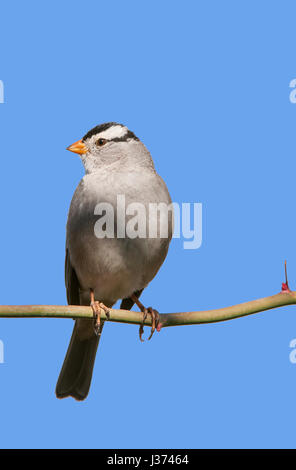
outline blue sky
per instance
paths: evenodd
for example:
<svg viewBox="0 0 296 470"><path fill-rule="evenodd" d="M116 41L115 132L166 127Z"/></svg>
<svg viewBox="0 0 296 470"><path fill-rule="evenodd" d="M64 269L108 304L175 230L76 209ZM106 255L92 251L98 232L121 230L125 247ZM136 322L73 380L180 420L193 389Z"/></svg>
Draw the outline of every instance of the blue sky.
<svg viewBox="0 0 296 470"><path fill-rule="evenodd" d="M291 288L295 288L296 274L295 237L295 143L296 105L289 101L289 82L296 77L295 48L295 2L244 1L128 2L41 2L30 1L1 4L1 42L0 77L4 85L4 103L0 103L1 163L1 304L65 304L64 267L65 225L71 196L84 172L80 161L64 149L96 124L109 121L123 122L143 140L152 154L157 170L167 182L173 201L203 203L203 242L199 250L184 250L181 240L173 240L165 265L143 295L143 302L164 313L218 308L278 293L284 277L284 262L287 258ZM90 395L84 403L54 398L55 385L72 330L73 320L37 319L0 319L0 340L4 343L5 363L0 365L0 447L133 448L294 447L296 365L289 362L289 342L296 337L295 311L293 306L223 323L164 329L149 342L139 343L137 326L109 324L105 327L96 362Z"/></svg>

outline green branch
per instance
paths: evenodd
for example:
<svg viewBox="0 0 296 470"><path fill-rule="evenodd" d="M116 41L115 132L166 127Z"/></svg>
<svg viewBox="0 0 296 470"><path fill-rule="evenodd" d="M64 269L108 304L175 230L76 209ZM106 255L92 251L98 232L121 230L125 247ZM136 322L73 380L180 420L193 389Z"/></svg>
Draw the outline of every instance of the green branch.
<svg viewBox="0 0 296 470"><path fill-rule="evenodd" d="M285 287L283 291L275 295L224 308L202 311L171 313L166 313L160 314L160 328L171 326L188 325L225 321L268 310L293 304L296 304L296 292L291 291ZM0 306L0 317L11 318L33 318L37 317L56 318L86 318L93 319L93 314L92 309L87 306L65 306L43 305L22 305L18 306L10 305L5 306ZM140 312L116 309L110 309L110 316L109 321L141 325L143 314ZM106 313L101 308L101 316L102 320L106 320ZM151 319L148 317L144 324L151 327Z"/></svg>

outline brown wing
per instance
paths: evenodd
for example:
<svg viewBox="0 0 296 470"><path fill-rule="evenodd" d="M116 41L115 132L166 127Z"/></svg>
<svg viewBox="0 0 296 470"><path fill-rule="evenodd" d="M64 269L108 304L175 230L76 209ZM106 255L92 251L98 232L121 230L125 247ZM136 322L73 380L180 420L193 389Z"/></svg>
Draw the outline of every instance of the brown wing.
<svg viewBox="0 0 296 470"><path fill-rule="evenodd" d="M75 271L71 264L70 259L69 251L70 250L66 249L65 266L65 283L66 287L67 299L69 305L80 305L79 284L77 276Z"/></svg>

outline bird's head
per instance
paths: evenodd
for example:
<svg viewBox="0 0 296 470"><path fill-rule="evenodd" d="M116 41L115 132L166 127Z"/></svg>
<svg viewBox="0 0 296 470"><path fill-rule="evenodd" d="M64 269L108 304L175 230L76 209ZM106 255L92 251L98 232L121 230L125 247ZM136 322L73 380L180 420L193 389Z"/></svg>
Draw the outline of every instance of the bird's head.
<svg viewBox="0 0 296 470"><path fill-rule="evenodd" d="M148 151L142 142L124 125L113 122L109 122L97 126L92 129L80 140L69 146L67 150L71 151L80 155L86 171L86 173L91 173L101 169L103 167L113 165L138 165L136 164L153 166L152 160Z"/></svg>

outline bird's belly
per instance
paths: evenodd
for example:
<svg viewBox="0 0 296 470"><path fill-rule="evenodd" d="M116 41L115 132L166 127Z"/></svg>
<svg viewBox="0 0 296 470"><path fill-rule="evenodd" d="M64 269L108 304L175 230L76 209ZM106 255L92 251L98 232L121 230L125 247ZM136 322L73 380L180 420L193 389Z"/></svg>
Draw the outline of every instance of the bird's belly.
<svg viewBox="0 0 296 470"><path fill-rule="evenodd" d="M119 299L128 297L136 291L144 288L151 280L155 275L163 261L167 251L163 247L164 240L156 239L147 241L146 239L95 239L87 240L87 237L78 236L76 241L72 239L69 247L72 254L77 254L71 257L71 262L76 272L80 286L80 295L82 303L89 303L89 291L91 287L94 290L95 298L109 305L113 304Z"/></svg>

